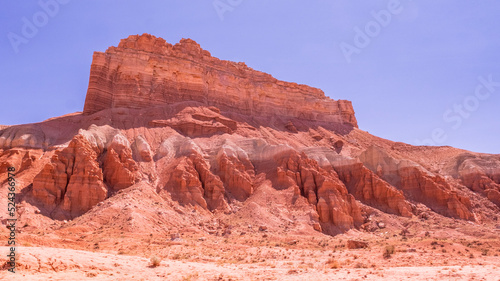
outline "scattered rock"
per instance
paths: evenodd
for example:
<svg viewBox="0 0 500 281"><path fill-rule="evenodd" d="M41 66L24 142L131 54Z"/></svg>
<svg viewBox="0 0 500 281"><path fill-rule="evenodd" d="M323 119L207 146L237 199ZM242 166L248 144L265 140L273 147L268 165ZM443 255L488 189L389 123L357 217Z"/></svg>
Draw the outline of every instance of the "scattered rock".
<svg viewBox="0 0 500 281"><path fill-rule="evenodd" d="M293 133L298 133L298 131L296 127L295 126L292 121L289 121L285 126L285 128L289 131Z"/></svg>
<svg viewBox="0 0 500 281"><path fill-rule="evenodd" d="M178 241L182 238L180 238L180 233L173 233L171 234L170 235L171 241Z"/></svg>
<svg viewBox="0 0 500 281"><path fill-rule="evenodd" d="M424 212L420 214L419 217L420 219L425 220L429 219L429 215L425 212Z"/></svg>
<svg viewBox="0 0 500 281"><path fill-rule="evenodd" d="M313 223L313 229L320 232L322 231L321 225L318 223Z"/></svg>
<svg viewBox="0 0 500 281"><path fill-rule="evenodd" d="M368 247L368 243L363 241L355 240L348 240L347 243L347 248L350 249L359 249L366 248Z"/></svg>
<svg viewBox="0 0 500 281"><path fill-rule="evenodd" d="M333 143L333 147L336 152L339 153L341 152L344 145L344 142L342 140L338 140Z"/></svg>
<svg viewBox="0 0 500 281"><path fill-rule="evenodd" d="M316 140L317 141L319 141L323 139L323 136L322 136L318 134L314 134L316 135L312 135L312 138Z"/></svg>

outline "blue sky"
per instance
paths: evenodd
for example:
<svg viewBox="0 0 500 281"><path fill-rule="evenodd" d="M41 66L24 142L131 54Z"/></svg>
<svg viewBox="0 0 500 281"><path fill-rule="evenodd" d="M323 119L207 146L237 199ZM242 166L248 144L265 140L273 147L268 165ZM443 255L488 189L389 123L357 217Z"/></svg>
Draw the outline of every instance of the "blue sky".
<svg viewBox="0 0 500 281"><path fill-rule="evenodd" d="M244 62L251 67L271 74L279 79L320 87L330 98L352 100L360 128L380 137L412 144L449 145L479 152L500 153L500 8L500 2L492 0L478 1L419 1L403 0L343 1L228 0L152 1L43 0L39 1L0 1L0 91L1 103L0 124L16 124L38 122L48 118L82 110L86 92L93 51L105 51L108 46L116 46L121 39L133 34L149 33L176 44L181 38L192 38L215 56L224 59Z"/></svg>

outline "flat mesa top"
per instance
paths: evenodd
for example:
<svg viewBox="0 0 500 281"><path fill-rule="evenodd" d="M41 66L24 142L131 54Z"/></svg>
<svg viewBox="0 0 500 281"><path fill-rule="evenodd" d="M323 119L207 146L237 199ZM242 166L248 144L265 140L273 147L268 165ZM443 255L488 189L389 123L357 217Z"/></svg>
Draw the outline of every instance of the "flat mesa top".
<svg viewBox="0 0 500 281"><path fill-rule="evenodd" d="M333 100L326 96L322 90L313 87L278 80L268 74L253 69L240 62L231 62L212 57L208 51L204 50L192 39L184 39L174 45L168 43L163 39L148 34L134 35L120 41L119 47L111 47L105 52L95 52L92 63L88 89L83 114L90 114L110 108L145 108L190 101L209 106L215 106L222 110L250 116L278 116L284 118L297 118L305 120L337 123L357 127L357 123L351 102L344 100Z"/></svg>

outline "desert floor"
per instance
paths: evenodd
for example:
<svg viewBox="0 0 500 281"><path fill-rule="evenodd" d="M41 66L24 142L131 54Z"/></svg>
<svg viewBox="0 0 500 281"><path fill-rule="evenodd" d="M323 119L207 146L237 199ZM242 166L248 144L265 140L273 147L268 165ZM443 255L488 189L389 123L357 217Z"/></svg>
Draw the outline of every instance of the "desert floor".
<svg viewBox="0 0 500 281"><path fill-rule="evenodd" d="M16 274L11 273L4 269L0 273L0 280L389 280L500 280L500 250L498 240L480 239L475 240L419 237L409 238L394 237L374 238L361 233L350 233L334 237L318 236L306 240L302 237L289 237L285 239L265 233L259 236L199 237L187 236L166 241L153 237L148 241L144 241L144 247L124 247L120 244L113 250L106 247L90 251L49 247L18 247L20 255ZM368 248L350 249L346 248L347 240L357 238L368 242ZM2 259L7 251L7 247L1 247ZM383 255L394 246L394 253ZM159 263L155 267L152 263L156 256Z"/></svg>

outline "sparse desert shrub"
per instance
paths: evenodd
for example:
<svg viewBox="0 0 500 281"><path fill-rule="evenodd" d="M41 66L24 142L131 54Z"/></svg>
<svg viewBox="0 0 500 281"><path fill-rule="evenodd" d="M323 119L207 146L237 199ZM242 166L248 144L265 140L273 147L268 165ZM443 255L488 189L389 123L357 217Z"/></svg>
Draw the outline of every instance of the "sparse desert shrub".
<svg viewBox="0 0 500 281"><path fill-rule="evenodd" d="M358 262L353 266L356 268L368 268L368 266L360 262Z"/></svg>
<svg viewBox="0 0 500 281"><path fill-rule="evenodd" d="M12 267L10 263L10 260L5 260L3 264L0 264L0 270L6 270ZM17 253L15 258L15 262L18 267L21 263L20 262L21 253Z"/></svg>
<svg viewBox="0 0 500 281"><path fill-rule="evenodd" d="M158 267L161 263L161 258L160 258L156 256L152 256L150 259L151 265L153 267Z"/></svg>
<svg viewBox="0 0 500 281"><path fill-rule="evenodd" d="M393 245L389 245L384 248L383 257L386 258L391 258L391 257L394 253L395 251L395 247Z"/></svg>
<svg viewBox="0 0 500 281"><path fill-rule="evenodd" d="M347 248L350 249L359 249L366 248L368 247L368 243L363 241L355 240L348 240L347 243Z"/></svg>
<svg viewBox="0 0 500 281"><path fill-rule="evenodd" d="M336 269L341 267L339 262L335 259L334 258L331 258L326 262L326 266L332 269Z"/></svg>
<svg viewBox="0 0 500 281"><path fill-rule="evenodd" d="M185 281L197 280L199 276L199 274L198 273L194 273L184 277L183 278L182 280ZM222 279L217 279L220 280L224 280Z"/></svg>

